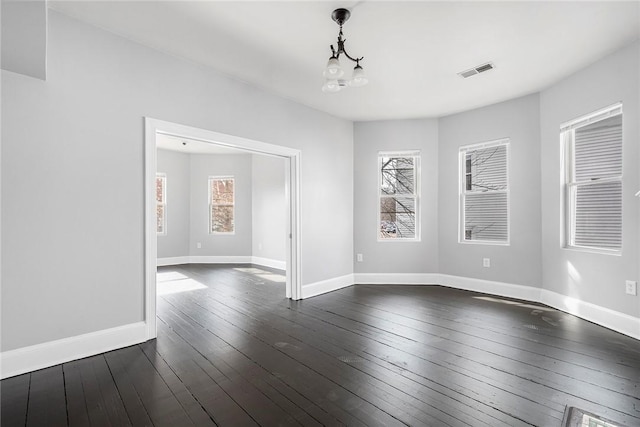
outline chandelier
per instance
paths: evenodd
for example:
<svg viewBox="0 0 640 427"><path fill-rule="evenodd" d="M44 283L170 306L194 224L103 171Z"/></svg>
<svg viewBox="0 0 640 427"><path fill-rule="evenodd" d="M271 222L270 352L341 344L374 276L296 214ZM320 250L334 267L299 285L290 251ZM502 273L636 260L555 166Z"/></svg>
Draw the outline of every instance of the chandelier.
<svg viewBox="0 0 640 427"><path fill-rule="evenodd" d="M326 80L322 88L323 92L337 92L347 87L359 87L368 84L368 79L359 63L365 57L353 58L347 53L344 46L346 40L343 40L343 33L342 29L343 25L349 18L351 14L348 9L340 8L333 11L331 18L340 26L337 43L337 49L332 45L330 46L332 54L323 73ZM351 79L345 78L339 59L342 54L348 59L355 63Z"/></svg>

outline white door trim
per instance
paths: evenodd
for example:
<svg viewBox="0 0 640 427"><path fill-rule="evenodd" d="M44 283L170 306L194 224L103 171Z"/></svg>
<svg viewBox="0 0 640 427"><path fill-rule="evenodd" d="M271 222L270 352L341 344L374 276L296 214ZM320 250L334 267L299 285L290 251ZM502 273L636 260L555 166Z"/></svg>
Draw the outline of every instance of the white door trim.
<svg viewBox="0 0 640 427"><path fill-rule="evenodd" d="M155 194L155 177L157 169L156 137L157 133L193 139L254 153L281 157L286 159L287 169L285 175L286 183L288 232L286 262L287 268L286 297L297 300L302 298L301 281L300 255L300 170L301 154L300 150L202 129L145 117L145 165L144 172L145 206L145 234L144 239L145 261L145 319L147 340L157 337L156 324L156 283L157 249Z"/></svg>

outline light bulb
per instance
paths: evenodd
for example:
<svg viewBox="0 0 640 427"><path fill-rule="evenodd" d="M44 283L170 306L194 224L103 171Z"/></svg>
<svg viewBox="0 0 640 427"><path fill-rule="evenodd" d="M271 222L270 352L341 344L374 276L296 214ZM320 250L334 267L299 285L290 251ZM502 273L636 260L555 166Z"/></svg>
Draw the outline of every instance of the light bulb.
<svg viewBox="0 0 640 427"><path fill-rule="evenodd" d="M332 56L328 61L327 65L323 73L323 76L329 79L336 79L341 78L344 72L337 57Z"/></svg>
<svg viewBox="0 0 640 427"><path fill-rule="evenodd" d="M337 79L330 79L326 81L322 87L322 91L324 92L333 93L340 91L341 88L339 83Z"/></svg>
<svg viewBox="0 0 640 427"><path fill-rule="evenodd" d="M353 71L352 78L349 83L350 83L350 86L355 87L360 87L365 85L368 83L368 79L365 74L363 69L358 63L354 69Z"/></svg>

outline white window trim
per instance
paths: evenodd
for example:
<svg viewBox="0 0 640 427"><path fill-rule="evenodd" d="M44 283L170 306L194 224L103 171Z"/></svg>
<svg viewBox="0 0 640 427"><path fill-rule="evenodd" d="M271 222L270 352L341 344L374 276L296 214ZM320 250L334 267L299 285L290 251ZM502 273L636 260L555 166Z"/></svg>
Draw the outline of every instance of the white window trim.
<svg viewBox="0 0 640 427"><path fill-rule="evenodd" d="M622 102L616 103L562 124L560 130L562 175L562 194L563 202L562 206L561 233L562 250L618 256L622 256L622 249L613 249L576 245L571 242L575 234L575 222L573 216L575 211L573 193L579 186L608 182L622 182L624 171L618 176L614 177L600 178L595 181L574 181L573 177L575 166L572 161L574 147L569 145L575 141L575 130L599 121L612 117L623 114ZM622 202L624 212L624 198ZM568 134L572 137L567 138Z"/></svg>
<svg viewBox="0 0 640 427"><path fill-rule="evenodd" d="M479 143L465 145L459 147L459 171L458 175L459 181L458 235L458 243L469 245L510 246L511 228L511 210L510 205L511 201L510 190L510 169L511 165L510 156L510 138L502 138L498 139ZM465 195L467 194L466 187L466 168L465 164L467 151L494 147L494 146L505 145L506 149L506 161L507 189L490 191L493 193L506 193L507 197L507 237L506 241L475 240L465 240Z"/></svg>
<svg viewBox="0 0 640 427"><path fill-rule="evenodd" d="M405 150L403 151L379 151L377 157L377 171L376 175L377 181L377 208L376 237L378 242L386 243L391 242L397 243L399 242L410 243L421 242L420 202L421 198L421 155L420 150ZM413 157L414 161L415 191L414 189L415 205L415 238L396 238L382 239L380 236L380 225L381 221L380 208L381 197L383 197L381 189L381 161L382 157Z"/></svg>
<svg viewBox="0 0 640 427"><path fill-rule="evenodd" d="M235 212L236 198L235 192L236 184L234 176L226 175L228 176L209 176L207 188L208 192L208 231L210 235L234 235L236 228L235 220L236 216ZM215 180L233 180L233 205L221 204L217 206L232 206L233 210L233 217L234 221L233 226L233 231L229 232L217 232L212 230L213 222L212 207L213 205L211 197L211 183Z"/></svg>
<svg viewBox="0 0 640 427"><path fill-rule="evenodd" d="M158 203L156 200L156 205L160 204L164 207L163 211L164 213L163 220L163 232L156 232L157 236L167 236L167 227L168 223L167 218L167 178L166 173L156 173L156 178L160 177L163 178L163 194L162 198L164 203Z"/></svg>

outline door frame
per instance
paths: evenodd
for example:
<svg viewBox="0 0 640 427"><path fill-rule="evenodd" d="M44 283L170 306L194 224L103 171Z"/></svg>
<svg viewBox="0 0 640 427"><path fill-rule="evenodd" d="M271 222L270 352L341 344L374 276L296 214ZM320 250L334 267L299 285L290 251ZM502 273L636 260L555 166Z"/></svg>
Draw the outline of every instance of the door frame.
<svg viewBox="0 0 640 427"><path fill-rule="evenodd" d="M144 251L145 264L144 275L145 306L144 311L147 339L157 338L156 299L157 246L156 219L155 180L157 169L157 157L156 134L162 134L187 138L253 153L284 158L286 163L285 182L287 210L286 281L286 297L295 300L302 299L300 259L300 173L301 151L291 148L179 124L145 117L144 189L145 193L144 218L145 222Z"/></svg>

